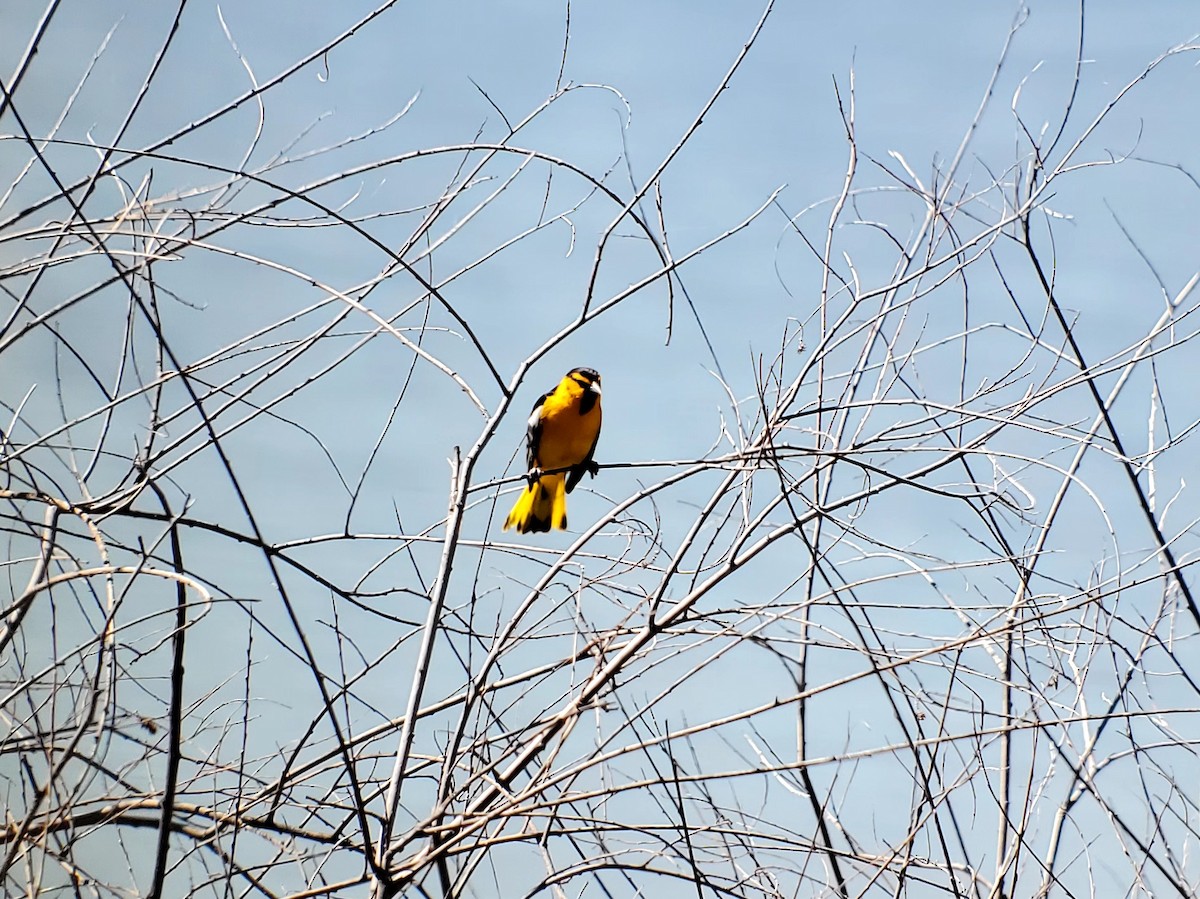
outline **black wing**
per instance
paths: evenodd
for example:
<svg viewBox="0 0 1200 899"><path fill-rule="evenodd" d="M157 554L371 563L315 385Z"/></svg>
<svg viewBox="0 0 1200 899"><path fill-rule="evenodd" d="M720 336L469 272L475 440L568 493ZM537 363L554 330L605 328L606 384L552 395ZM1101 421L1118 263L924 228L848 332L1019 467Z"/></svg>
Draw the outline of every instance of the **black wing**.
<svg viewBox="0 0 1200 899"><path fill-rule="evenodd" d="M541 409L547 398L551 395L552 391L544 394L537 399L533 406L531 414L528 420L526 437L527 443L527 468L530 472L539 466L537 462L542 432L542 426Z"/></svg>

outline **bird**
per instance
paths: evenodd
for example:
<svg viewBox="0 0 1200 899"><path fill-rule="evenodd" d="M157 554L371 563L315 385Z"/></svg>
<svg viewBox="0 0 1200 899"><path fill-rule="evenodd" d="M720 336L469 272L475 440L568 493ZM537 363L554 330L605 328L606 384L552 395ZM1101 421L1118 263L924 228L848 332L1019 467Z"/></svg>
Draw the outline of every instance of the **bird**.
<svg viewBox="0 0 1200 899"><path fill-rule="evenodd" d="M600 469L593 459L601 427L601 376L592 368L580 367L569 370L554 389L544 394L535 402L527 426L527 485L504 522L503 530L515 529L519 534L567 528L566 494L571 492L586 472L594 477Z"/></svg>

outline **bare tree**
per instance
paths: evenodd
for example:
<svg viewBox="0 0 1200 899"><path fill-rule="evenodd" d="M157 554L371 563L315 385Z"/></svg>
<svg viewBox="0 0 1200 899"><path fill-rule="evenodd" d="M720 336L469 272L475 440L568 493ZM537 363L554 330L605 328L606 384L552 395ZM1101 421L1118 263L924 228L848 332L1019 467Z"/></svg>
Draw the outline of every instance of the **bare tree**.
<svg viewBox="0 0 1200 899"><path fill-rule="evenodd" d="M200 41L200 27L181 7L133 32L143 69L121 121L78 127L122 29L96 33L91 62L68 59L57 42L72 5L50 2L9 65L0 96L1 464L8 587L0 629L3 884L8 895L957 896L1195 895L1197 688L1190 660L1200 617L1188 575L1198 549L1187 479L1195 475L1192 343L1199 276L1163 274L1114 212L1109 243L1094 248L1103 258L1141 258L1137 328L1097 329L1062 243L1072 199L1112 171L1195 197L1200 181L1174 162L1113 153L1109 127L1154 83L1191 97L1176 81L1200 46L1176 45L1098 103L1084 101L1083 14L1071 83L1053 122L1033 124L1010 48L1022 38L1022 15L1004 42L979 106L954 152L928 166L861 140L852 71L828 101L837 106L846 146L844 179L824 198L811 184L748 199L744 216L684 245L674 234L669 179L771 25L771 2L676 143L637 177L620 145L616 87L569 83L518 117L482 86L476 130L449 141L408 145L412 97L375 127L330 139L323 118L269 144L275 106L336 75L394 4L385 3L264 78L220 17L222 44L244 69L245 87L147 139L138 116L166 81L181 43ZM570 534L518 539L499 531L524 472L512 464L529 404L559 354L618 318L660 328L712 379L688 401L687 456L665 461L621 453L639 444L601 438L601 475L571 497L596 515ZM748 363L703 313L688 272L741 240L774 241L780 298L760 301L776 324ZM551 150L555 116L582 94L606 97L597 133L618 131L616 150L602 165ZM517 272L535 282L551 274L578 286L570 296L499 308L487 286ZM980 130L1006 122L1017 141L1004 159L980 152ZM59 74L57 106L46 103L37 65L52 58Z"/></svg>

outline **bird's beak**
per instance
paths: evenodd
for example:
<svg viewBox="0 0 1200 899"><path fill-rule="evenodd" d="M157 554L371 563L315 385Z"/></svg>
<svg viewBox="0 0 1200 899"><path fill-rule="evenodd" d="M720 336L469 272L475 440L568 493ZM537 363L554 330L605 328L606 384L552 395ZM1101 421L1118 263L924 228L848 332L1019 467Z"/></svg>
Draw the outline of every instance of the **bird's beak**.
<svg viewBox="0 0 1200 899"><path fill-rule="evenodd" d="M592 381L588 389L597 395L601 395L601 387L599 381Z"/></svg>

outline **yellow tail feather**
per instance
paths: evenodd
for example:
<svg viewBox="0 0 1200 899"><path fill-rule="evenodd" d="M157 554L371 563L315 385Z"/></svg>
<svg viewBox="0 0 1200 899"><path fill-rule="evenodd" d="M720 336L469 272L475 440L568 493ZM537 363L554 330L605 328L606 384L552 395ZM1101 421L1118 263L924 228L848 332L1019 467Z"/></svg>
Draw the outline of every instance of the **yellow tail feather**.
<svg viewBox="0 0 1200 899"><path fill-rule="evenodd" d="M505 521L503 530L516 529L518 533L547 532L552 528L563 529L567 528L565 477L562 473L544 475L532 484L528 485L517 500Z"/></svg>

